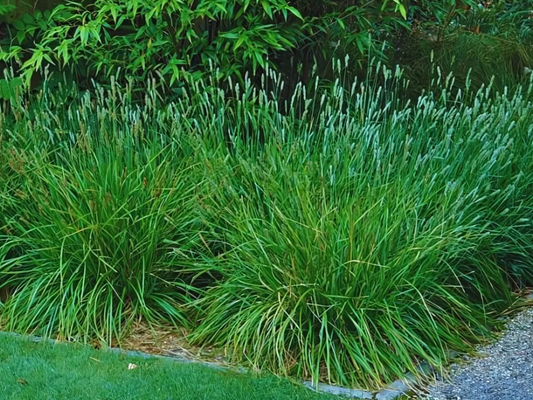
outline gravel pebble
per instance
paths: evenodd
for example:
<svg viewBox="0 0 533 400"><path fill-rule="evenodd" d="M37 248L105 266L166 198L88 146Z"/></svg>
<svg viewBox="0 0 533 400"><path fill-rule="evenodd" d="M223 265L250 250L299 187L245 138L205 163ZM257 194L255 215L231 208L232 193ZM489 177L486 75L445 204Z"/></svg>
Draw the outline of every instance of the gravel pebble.
<svg viewBox="0 0 533 400"><path fill-rule="evenodd" d="M480 358L471 359L463 366L454 365L451 369L451 382L438 382L429 389L429 399L436 400L533 400L533 309L528 309L518 315L509 322L506 332L502 338L494 344L480 348Z"/></svg>

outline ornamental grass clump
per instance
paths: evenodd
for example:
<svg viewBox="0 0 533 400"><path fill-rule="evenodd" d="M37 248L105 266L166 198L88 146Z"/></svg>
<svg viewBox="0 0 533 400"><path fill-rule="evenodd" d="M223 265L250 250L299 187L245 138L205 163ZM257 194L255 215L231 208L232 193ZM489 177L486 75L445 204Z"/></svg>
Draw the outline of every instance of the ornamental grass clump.
<svg viewBox="0 0 533 400"><path fill-rule="evenodd" d="M296 109L306 118L272 117L261 119L262 136L233 140L231 150L223 149L208 180L214 213L210 218L214 239L224 251L217 268L220 278L198 302L205 314L191 338L195 341L224 345L235 360L280 373L358 387L378 387L415 368L420 360L426 360L433 366L441 366L448 359L449 349L464 351L489 335L489 329L497 325L495 317L513 302L511 288L520 280L530 279L532 269L531 190L532 152L531 106L524 92L491 97L489 89L478 92L469 104L463 104L462 93L422 96L416 104L400 105L396 94L402 84L393 82L391 91L364 85L349 92L338 83L320 98L307 98L303 89L293 96L289 113Z"/></svg>
<svg viewBox="0 0 533 400"><path fill-rule="evenodd" d="M23 120L6 130L9 139L4 144L3 154L12 166L3 177L9 178L8 189L2 195L9 200L2 210L2 227L0 281L9 294L2 308L2 317L7 329L26 332L30 331L72 339L86 340L97 338L108 343L121 336L132 321L141 319L151 324L175 324L188 327L188 318L183 308L199 293L190 285L194 277L187 271L197 258L201 247L199 218L196 205L195 181L187 165L175 156L173 146L151 134L143 123L141 110L100 109L104 100L85 97L78 103L53 112L47 110L45 101L40 102L41 109L34 109L23 116ZM92 99L101 104L94 107Z"/></svg>

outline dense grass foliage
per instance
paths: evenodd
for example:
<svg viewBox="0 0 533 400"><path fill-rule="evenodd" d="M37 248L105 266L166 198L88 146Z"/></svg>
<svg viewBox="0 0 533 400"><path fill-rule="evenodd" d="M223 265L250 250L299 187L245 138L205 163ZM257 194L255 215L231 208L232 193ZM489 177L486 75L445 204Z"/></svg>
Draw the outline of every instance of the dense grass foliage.
<svg viewBox="0 0 533 400"><path fill-rule="evenodd" d="M195 294L189 293L188 276L184 271L188 269L200 242L194 190L197 183L188 172L188 165L176 157L177 148L159 142L155 136L146 143L134 120L142 116L137 112L131 114L131 126L125 130L116 123L105 109L97 111L84 101L80 111L72 107L60 120L53 121L54 114L45 109L30 111L7 135L24 135L8 145L10 149L5 155L8 169L3 177L15 179L8 186L7 196L10 205L2 216L6 225L2 252L15 255L2 264L3 285L16 291L4 312L8 328L27 331L40 326L47 335L58 331L64 337L97 336L108 341L119 335L123 324L141 316L148 321L187 324L180 306Z"/></svg>
<svg viewBox="0 0 533 400"><path fill-rule="evenodd" d="M352 96L337 85L325 98L308 101L309 117L297 128L287 126L288 118L276 120L264 113L255 117L266 132L265 146L257 150L245 141L235 143L235 151L213 158L222 161L212 168L212 225L225 247L225 262L220 264L221 282L213 287L200 302L208 312L192 338L228 345L236 358L278 371L323 377L345 384L377 384L389 380L407 368L414 369L415 356L439 365L447 356L448 346L463 350L483 332L492 312L504 309L511 301L508 281L531 271L531 206L527 192L531 185L530 118L523 96L497 98L494 102L480 92L472 107L465 107L443 92L440 98L422 97L414 107L396 106L391 95L378 90Z"/></svg>
<svg viewBox="0 0 533 400"><path fill-rule="evenodd" d="M133 319L142 318L153 324L188 324L192 330L191 341L225 346L232 359L280 373L356 386L374 387L414 368L421 358L438 367L447 360L449 349L465 350L489 334L498 314L514 303L512 290L531 278L533 256L531 191L533 187L533 106L529 101L533 85L497 95L486 87L476 93L451 91L453 78L437 78L438 93L428 93L413 103L402 103L400 94L407 86L400 73L379 69L363 83L343 82L341 67L336 65L338 79L331 85L300 86L286 103L278 100L284 82L268 72L261 89L218 81L215 72L210 82L191 81L180 102L165 104L149 89L141 106L130 101L131 88L89 91L70 104L63 104L67 94L43 92L37 100L16 102L2 113L0 225L0 281L5 293L1 320L12 330L41 332L80 339L121 337ZM367 82L384 82L380 88Z"/></svg>

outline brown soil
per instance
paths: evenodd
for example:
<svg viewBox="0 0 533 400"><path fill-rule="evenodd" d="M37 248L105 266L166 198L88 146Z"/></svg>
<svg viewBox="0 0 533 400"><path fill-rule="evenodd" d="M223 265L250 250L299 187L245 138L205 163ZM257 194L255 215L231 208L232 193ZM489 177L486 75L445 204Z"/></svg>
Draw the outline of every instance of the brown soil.
<svg viewBox="0 0 533 400"><path fill-rule="evenodd" d="M132 327L128 335L120 343L113 343L113 347L119 347L124 350L139 351L151 354L172 357L179 357L197 361L211 362L223 365L229 365L224 350L219 348L205 346L201 347L192 345L186 340L188 332L184 329L177 329L171 326L162 328L158 327L151 327L146 324L141 322L137 322Z"/></svg>

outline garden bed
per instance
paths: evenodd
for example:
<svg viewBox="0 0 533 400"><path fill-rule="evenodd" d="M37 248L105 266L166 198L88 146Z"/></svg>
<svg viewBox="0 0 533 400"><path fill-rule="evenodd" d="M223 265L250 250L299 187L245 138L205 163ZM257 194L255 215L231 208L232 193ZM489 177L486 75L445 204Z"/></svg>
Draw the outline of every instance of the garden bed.
<svg viewBox="0 0 533 400"><path fill-rule="evenodd" d="M533 236L531 190L533 186L533 125L532 84L497 94L487 88L475 93L453 90L453 77L436 76L435 89L411 104L401 96L407 85L399 71L378 70L363 83L345 81L340 63L335 83L318 80L307 88L299 85L288 102L281 100L282 81L270 72L260 90L249 81L243 86L224 81L189 82L182 98L173 104L161 100L156 89L148 90L144 102L137 102L118 87L81 94L71 89L4 104L0 119L3 135L0 141L0 285L5 289L0 317L8 330L85 342L117 343L140 320L156 329L170 325L188 330L188 342L197 348L223 348L231 363L295 378L370 390L380 388L409 372L416 374L421 361L436 369L448 364L450 351L468 352L503 324L497 318L516 302L515 290L531 282L533 259Z"/></svg>

